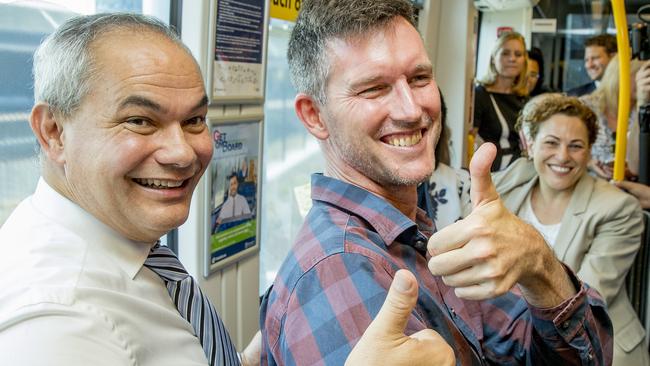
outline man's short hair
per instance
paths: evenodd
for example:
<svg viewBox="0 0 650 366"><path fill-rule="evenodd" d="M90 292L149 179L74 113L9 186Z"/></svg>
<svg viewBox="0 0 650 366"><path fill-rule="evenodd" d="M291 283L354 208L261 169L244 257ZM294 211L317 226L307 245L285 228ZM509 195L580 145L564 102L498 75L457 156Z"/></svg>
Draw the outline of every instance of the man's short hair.
<svg viewBox="0 0 650 366"><path fill-rule="evenodd" d="M601 34L590 38L585 41L585 47L595 46L599 46L605 48L606 52L609 54L617 53L617 43L615 35L605 34Z"/></svg>
<svg viewBox="0 0 650 366"><path fill-rule="evenodd" d="M311 96L323 106L326 101L326 84L330 67L330 61L326 54L327 42L334 39L348 39L362 35L367 35L383 27L397 17L402 17L417 28L414 19L413 4L408 0L303 0L299 15L291 35L287 54L292 82L297 91Z"/></svg>
<svg viewBox="0 0 650 366"><path fill-rule="evenodd" d="M140 33L144 31L155 33L165 37L185 50L191 55L191 53L172 29L158 19L144 15L128 13L106 13L100 14L74 17L62 24L55 32L48 36L35 52L33 69L35 102L47 102L52 110L60 113L64 117L68 117L73 114L80 105L82 100L88 93L97 71L96 64L92 54L92 44L106 34L113 31L122 30L128 30Z"/></svg>

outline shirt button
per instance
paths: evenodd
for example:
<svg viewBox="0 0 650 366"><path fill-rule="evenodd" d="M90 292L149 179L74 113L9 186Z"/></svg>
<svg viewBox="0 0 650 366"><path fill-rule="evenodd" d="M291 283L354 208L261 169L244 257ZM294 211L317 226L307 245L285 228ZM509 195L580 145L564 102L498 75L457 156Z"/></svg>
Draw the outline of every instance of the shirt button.
<svg viewBox="0 0 650 366"><path fill-rule="evenodd" d="M587 356L590 361L593 360L593 356L590 352Z"/></svg>
<svg viewBox="0 0 650 366"><path fill-rule="evenodd" d="M570 325L569 321L564 321L561 326L564 330L568 329Z"/></svg>
<svg viewBox="0 0 650 366"><path fill-rule="evenodd" d="M421 251L425 251L426 249L426 244L424 241L420 240L416 240L414 244L414 246L417 250Z"/></svg>

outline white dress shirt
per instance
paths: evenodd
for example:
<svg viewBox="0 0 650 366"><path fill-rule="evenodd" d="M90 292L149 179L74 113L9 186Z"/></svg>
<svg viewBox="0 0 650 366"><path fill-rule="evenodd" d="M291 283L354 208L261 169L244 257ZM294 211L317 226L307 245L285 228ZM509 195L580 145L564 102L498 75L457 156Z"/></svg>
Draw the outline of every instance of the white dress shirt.
<svg viewBox="0 0 650 366"><path fill-rule="evenodd" d="M171 366L188 365L208 365L202 348L190 324L180 316L169 295L161 278L143 265L152 244L135 242L125 239L84 210L55 191L41 178L34 194L23 201L0 229L0 361L4 365L51 365L55 366L86 365L100 366L141 365Z"/></svg>
<svg viewBox="0 0 650 366"><path fill-rule="evenodd" d="M223 220L232 218L251 213L248 203L245 197L237 193L234 197L229 195L223 205L219 214L219 218Z"/></svg>

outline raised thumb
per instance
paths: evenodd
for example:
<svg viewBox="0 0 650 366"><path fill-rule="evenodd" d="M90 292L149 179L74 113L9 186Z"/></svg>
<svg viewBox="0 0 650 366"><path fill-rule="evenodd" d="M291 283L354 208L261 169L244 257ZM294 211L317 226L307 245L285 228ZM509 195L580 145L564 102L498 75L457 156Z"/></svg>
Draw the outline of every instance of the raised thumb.
<svg viewBox="0 0 650 366"><path fill-rule="evenodd" d="M367 331L376 332L385 336L392 335L396 335L403 336L406 325L413 309L417 301L418 291L418 286L417 281L412 273L403 269L396 272L396 273L384 303L376 317L370 325Z"/></svg>
<svg viewBox="0 0 650 366"><path fill-rule="evenodd" d="M491 143L483 143L474 154L470 163L470 175L471 177L470 192L471 201L474 208L498 198L496 190L491 178L491 167L496 155L496 147Z"/></svg>

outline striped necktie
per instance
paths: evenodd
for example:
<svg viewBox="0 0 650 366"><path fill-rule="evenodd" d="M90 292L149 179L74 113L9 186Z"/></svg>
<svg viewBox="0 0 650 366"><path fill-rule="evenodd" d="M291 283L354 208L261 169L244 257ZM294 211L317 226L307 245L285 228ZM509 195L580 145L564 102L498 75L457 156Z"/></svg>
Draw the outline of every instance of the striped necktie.
<svg viewBox="0 0 650 366"><path fill-rule="evenodd" d="M168 248L157 243L152 249L144 265L160 276L164 281L171 297L180 314L191 324L203 348L210 365L215 366L223 366L240 365L238 354L229 335L210 300L202 292L195 280L187 272L174 253Z"/></svg>

